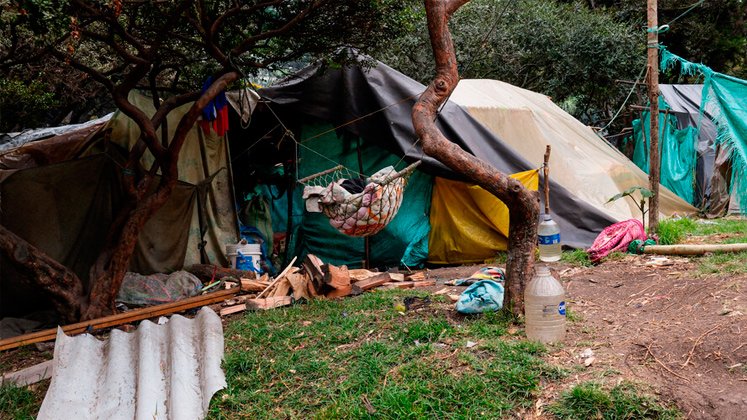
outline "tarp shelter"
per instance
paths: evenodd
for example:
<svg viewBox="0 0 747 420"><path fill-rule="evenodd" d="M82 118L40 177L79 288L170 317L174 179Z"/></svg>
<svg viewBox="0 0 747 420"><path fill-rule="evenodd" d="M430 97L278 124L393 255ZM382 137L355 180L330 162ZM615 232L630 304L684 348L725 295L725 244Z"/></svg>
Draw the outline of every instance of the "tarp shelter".
<svg viewBox="0 0 747 420"><path fill-rule="evenodd" d="M704 84L661 84L660 89L660 107L662 111L659 120L661 149L669 153L662 153L662 184L672 182L679 185L683 198L692 197L692 203L700 208L702 212L711 217L740 213L737 194L730 194L731 168L731 148L726 145L716 144L717 129L710 114L705 111L701 119L701 107ZM649 112L643 111L641 119L633 121L633 134L635 143L634 162L644 170L648 171L648 160L650 131L649 126Z"/></svg>
<svg viewBox="0 0 747 420"><path fill-rule="evenodd" d="M688 158L682 160L682 177L702 193L694 197L694 202L699 199L703 212L712 217L747 211L747 189L743 181L747 176L747 81L716 72L705 65L690 62L661 47L661 69L678 71L681 75L702 78L703 84L699 87L686 87L679 85L663 89L660 101L666 112L659 117L660 125L671 126L670 119L679 125L678 129L668 129L663 134L662 150L682 148L680 155ZM647 152L644 137L649 133L645 122L636 135L636 148L641 158L636 161L642 166L647 163ZM669 167L672 159L666 159L662 151L662 180L672 172ZM687 129L691 134L684 136L680 134ZM676 118L669 116L668 111L676 114ZM677 141L666 141L671 136ZM641 119L648 119L646 114ZM689 152L695 148L695 153Z"/></svg>
<svg viewBox="0 0 747 420"><path fill-rule="evenodd" d="M450 263L471 262L492 258L496 250L505 249L505 233L491 221L489 206L481 206L464 194L448 197L442 194L471 187L459 176L423 153L412 128L410 109L425 87L380 62L372 67L348 66L327 70L315 65L305 69L277 85L260 91L273 111L267 118L277 118L286 126L296 129L298 179L341 164L358 170L357 150L360 143L362 173L370 174L386 165L398 163L402 165L420 159L424 161L410 181L400 213L386 230L370 238L372 264L379 264L416 263L425 261ZM546 142L520 152L508 142L489 130L461 106L449 101L441 110L437 123L448 138L464 149L505 173L514 174L540 168ZM587 247L603 228L622 218L636 217L622 201L607 208L598 203L620 192L620 186L598 195L598 200L592 201L580 195L598 181L590 174L571 189L552 179L553 215L560 225L564 244L576 247ZM300 197L296 197L291 212L292 221L291 254L314 253L333 263L359 264L363 258L364 246L362 239L344 237L334 231L324 217L304 212ZM589 155L557 153L557 162L567 159L572 161L570 167L558 163L556 173L581 170L605 153L614 154L600 139L595 139L602 151ZM620 185L646 185L645 176L631 163L604 168L624 181ZM465 246L456 234L460 230L465 237L502 236L503 242L494 246ZM439 202L452 211L453 219L434 222L434 209ZM666 211L690 212L693 208L672 197L671 207L663 206ZM273 216L286 213L287 201L273 200ZM451 249L450 255L434 255L433 249ZM275 227L277 232L284 225L281 221ZM620 207L617 216L611 209ZM570 130L582 130L576 124ZM523 122L509 121L518 126Z"/></svg>
<svg viewBox="0 0 747 420"><path fill-rule="evenodd" d="M610 216L616 221L641 218L640 212L630 199L622 199L607 203L611 197L631 187L638 186L648 187L648 176L625 156L594 133L592 129L577 120L554 103L547 96L495 80L461 80L450 99L468 110L471 116L483 124L495 135L529 161L532 166L541 167L543 156L536 151L544 150L546 144L551 146L550 166L551 170L550 178L595 209ZM662 187L660 195L660 215L666 217L676 214L684 215L696 212L694 208L667 189ZM552 191L550 202L553 207L559 204L564 199Z"/></svg>
<svg viewBox="0 0 747 420"><path fill-rule="evenodd" d="M124 193L121 182L122 172L120 168L124 154L137 140L139 132L134 123L122 113L116 113L111 119L58 136L27 143L21 147L4 152L0 157L0 193L4 198L0 204L0 220L3 225L75 272L78 276L87 281L89 269L101 248L113 217L122 204ZM238 241L228 165L226 140L212 132L207 136L195 127L190 132L180 155L179 166L180 180L166 204L147 222L138 242L129 270L141 273L170 272L191 264L210 261L225 266L224 245ZM22 274L2 256L0 260L0 317L22 315L45 305L40 293L20 280ZM129 100L149 115L153 114L152 100L134 93ZM191 105L185 105L169 113L168 126L171 136L178 121Z"/></svg>

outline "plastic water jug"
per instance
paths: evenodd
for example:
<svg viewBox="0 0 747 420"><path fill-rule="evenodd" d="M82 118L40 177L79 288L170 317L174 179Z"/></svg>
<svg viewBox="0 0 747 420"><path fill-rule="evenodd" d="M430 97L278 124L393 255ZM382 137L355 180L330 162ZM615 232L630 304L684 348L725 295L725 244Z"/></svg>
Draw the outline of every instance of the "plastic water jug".
<svg viewBox="0 0 747 420"><path fill-rule="evenodd" d="M566 335L566 314L565 293L563 287L552 275L546 266L538 265L535 270L535 275L525 289L525 316L526 334L529 339L546 343L561 341Z"/></svg>
<svg viewBox="0 0 747 420"><path fill-rule="evenodd" d="M561 252L560 232L558 224L553 220L549 214L545 214L538 228L539 260L546 262L550 262L559 261L561 257Z"/></svg>

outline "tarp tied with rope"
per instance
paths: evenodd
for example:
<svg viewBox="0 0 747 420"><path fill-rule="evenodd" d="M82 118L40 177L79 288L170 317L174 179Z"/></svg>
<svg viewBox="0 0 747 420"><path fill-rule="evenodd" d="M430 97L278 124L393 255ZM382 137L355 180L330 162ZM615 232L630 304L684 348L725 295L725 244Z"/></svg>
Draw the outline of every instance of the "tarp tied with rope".
<svg viewBox="0 0 747 420"><path fill-rule="evenodd" d="M730 192L737 197L742 212L747 211L747 188L740 188L739 181L747 178L747 81L716 72L705 65L690 62L668 51L665 47L661 47L661 66L662 70L673 69L678 65L681 74L689 76L703 76L703 91L699 118L702 122L705 112L711 117L717 128L716 145L727 145L731 150L732 170Z"/></svg>

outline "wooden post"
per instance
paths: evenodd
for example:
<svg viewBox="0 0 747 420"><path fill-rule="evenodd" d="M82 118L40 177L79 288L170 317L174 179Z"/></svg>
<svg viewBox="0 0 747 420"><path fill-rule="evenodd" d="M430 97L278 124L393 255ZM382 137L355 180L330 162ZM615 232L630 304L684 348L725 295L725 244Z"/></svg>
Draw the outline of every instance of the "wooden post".
<svg viewBox="0 0 747 420"><path fill-rule="evenodd" d="M659 203L660 166L659 141L659 133L658 80L659 75L658 56L658 15L657 0L647 0L647 39L648 95L650 110L650 138L649 161L649 183L650 189L653 194L649 201L649 233L654 234L658 229Z"/></svg>
<svg viewBox="0 0 747 420"><path fill-rule="evenodd" d="M551 145L546 145L546 151L544 155L544 164L543 168L544 184L545 212L545 214L550 215L549 188L549 161L551 150Z"/></svg>

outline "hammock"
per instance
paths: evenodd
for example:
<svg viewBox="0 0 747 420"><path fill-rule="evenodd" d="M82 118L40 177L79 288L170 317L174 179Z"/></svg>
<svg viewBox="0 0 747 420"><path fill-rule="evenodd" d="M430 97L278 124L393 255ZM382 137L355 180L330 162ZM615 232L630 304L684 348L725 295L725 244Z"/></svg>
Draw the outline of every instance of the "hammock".
<svg viewBox="0 0 747 420"><path fill-rule="evenodd" d="M330 220L330 224L340 232L348 236L363 237L379 233L396 215L402 202L403 193L410 175L421 162L418 161L398 172L391 166L383 168L367 179L357 178L351 176L343 177L343 167L339 166L298 181L303 183L332 174L334 180L326 185L306 185L303 194L307 211L323 213ZM356 191L356 185L363 189L359 192L351 192L350 190Z"/></svg>

